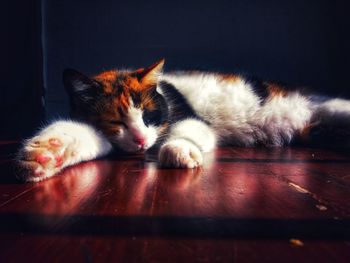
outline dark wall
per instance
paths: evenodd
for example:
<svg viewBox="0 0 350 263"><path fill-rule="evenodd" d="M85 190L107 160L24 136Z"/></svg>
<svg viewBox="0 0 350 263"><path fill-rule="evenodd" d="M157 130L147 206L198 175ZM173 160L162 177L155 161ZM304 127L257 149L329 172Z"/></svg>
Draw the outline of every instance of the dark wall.
<svg viewBox="0 0 350 263"><path fill-rule="evenodd" d="M310 86L317 90L336 95L348 95L347 70L349 66L349 19L347 13L346 1L316 0L301 1L297 0L292 1L249 1L245 0L229 1L153 1L44 1L45 19L45 31L46 85L48 89L47 103L49 116L56 116L67 113L62 104L64 93L61 83L61 73L64 67L72 67L89 74L116 67L141 67L152 63L163 57L166 59L166 70L181 69L196 69L222 71L235 71L253 74L263 78L274 79L294 85Z"/></svg>
<svg viewBox="0 0 350 263"><path fill-rule="evenodd" d="M193 69L251 73L261 78L274 79L294 85L311 86L317 91L343 96L349 96L348 84L349 56L349 24L348 7L345 0L334 0L282 1L278 0L262 1L243 0L229 1L220 0L184 1L119 1L45 0L40 1L8 0L2 2L1 15L1 51L0 118L0 136L17 137L31 132L41 122L43 110L41 99L43 94L42 77L46 88L46 108L49 119L66 115L68 108L61 78L61 72L66 67L76 68L88 74L93 74L105 69L124 67L139 67L151 64L162 57L166 58L166 70L181 69Z"/></svg>
<svg viewBox="0 0 350 263"><path fill-rule="evenodd" d="M1 2L0 15L0 33L1 37L0 46L0 70L1 74L0 81L0 139L14 139L27 136L34 131L42 120L44 111L42 102L43 90L42 76L41 37L41 6L40 1L5 0Z"/></svg>

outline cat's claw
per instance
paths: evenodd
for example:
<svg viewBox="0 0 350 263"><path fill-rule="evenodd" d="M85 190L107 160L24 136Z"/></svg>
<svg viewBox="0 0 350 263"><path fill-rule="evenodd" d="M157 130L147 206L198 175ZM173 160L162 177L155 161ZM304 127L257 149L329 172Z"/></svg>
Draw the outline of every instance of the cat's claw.
<svg viewBox="0 0 350 263"><path fill-rule="evenodd" d="M162 167L179 168L195 168L203 164L203 157L201 152L198 147L189 141L184 139L177 139L166 143L160 148L159 155L159 162Z"/></svg>
<svg viewBox="0 0 350 263"><path fill-rule="evenodd" d="M18 169L17 175L22 179L26 181L30 181L37 182L52 176L58 173L64 167L69 154L68 147L70 143L69 139L65 138L65 136L61 136L45 138L45 136L36 136L26 142L20 151L17 157Z"/></svg>

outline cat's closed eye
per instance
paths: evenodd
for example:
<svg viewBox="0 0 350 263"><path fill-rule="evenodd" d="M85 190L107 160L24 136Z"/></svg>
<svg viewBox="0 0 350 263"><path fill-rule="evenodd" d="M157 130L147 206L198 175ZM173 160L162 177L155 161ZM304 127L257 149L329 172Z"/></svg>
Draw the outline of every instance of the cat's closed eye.
<svg viewBox="0 0 350 263"><path fill-rule="evenodd" d="M109 120L109 122L108 120L109 124L118 126L122 126L127 129L128 129L128 126L126 125L127 124L121 121L115 120Z"/></svg>

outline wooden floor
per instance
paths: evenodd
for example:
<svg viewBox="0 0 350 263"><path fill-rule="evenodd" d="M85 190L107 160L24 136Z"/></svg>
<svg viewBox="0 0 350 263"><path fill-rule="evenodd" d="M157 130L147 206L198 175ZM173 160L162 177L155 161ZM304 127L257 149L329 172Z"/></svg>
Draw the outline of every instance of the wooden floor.
<svg viewBox="0 0 350 263"><path fill-rule="evenodd" d="M0 262L217 262L350 262L350 157L335 151L304 148L266 149L236 148L224 148L211 155L206 156L206 167L194 170L158 169L153 156L133 156L121 158L111 158L84 163L66 170L60 176L35 184L23 184L15 180L10 161L13 155L16 144L4 141L0 146Z"/></svg>

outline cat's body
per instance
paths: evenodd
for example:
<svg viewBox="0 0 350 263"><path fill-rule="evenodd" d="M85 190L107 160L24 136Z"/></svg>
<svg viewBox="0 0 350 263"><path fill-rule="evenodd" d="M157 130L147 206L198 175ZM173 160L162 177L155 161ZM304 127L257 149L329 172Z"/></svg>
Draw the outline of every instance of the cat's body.
<svg viewBox="0 0 350 263"><path fill-rule="evenodd" d="M19 156L20 167L25 168L23 178L28 181L38 181L56 174L65 167L106 155L115 148L130 152L145 151L155 145L159 146L159 162L161 166L181 168L192 168L202 165L203 161L202 153L211 151L218 145L229 145L252 146L256 145L279 146L290 144L294 140L310 141L321 140L326 136L335 136L341 143L346 144L350 126L350 102L342 99L325 99L319 100L296 91L290 92L273 83L258 83L237 75L224 75L212 73L188 72L178 72L170 74L162 74L163 60L148 68L134 71L107 71L93 78L89 78L73 70L69 70L64 73L64 82L71 100L72 114L74 121L57 121L42 130L33 138L25 142Z"/></svg>
<svg viewBox="0 0 350 263"><path fill-rule="evenodd" d="M223 76L219 74L207 73L182 73L184 74L165 75L160 78L172 84L181 92L198 115L211 126L218 138L220 144L225 144L247 146L252 146L258 144L281 146L290 142L296 132L301 131L310 120L312 109L312 105L307 99L296 92L286 93L279 87L273 84L266 84L267 93L264 97L257 95L256 88L249 80L239 76L234 75L230 76Z"/></svg>

